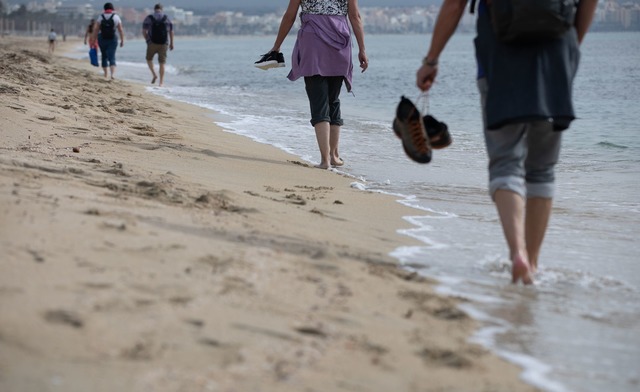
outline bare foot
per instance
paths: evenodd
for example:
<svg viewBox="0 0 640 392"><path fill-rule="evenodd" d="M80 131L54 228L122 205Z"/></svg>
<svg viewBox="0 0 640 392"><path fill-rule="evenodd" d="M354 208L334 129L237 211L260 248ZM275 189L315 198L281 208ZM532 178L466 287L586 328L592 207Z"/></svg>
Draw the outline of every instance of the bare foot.
<svg viewBox="0 0 640 392"><path fill-rule="evenodd" d="M321 164L323 163L316 165L314 165L314 169L315 168L326 170L330 168L332 166L325 164Z"/></svg>
<svg viewBox="0 0 640 392"><path fill-rule="evenodd" d="M344 161L340 158L338 157L336 157L331 159L331 165L334 166L339 167L344 165Z"/></svg>
<svg viewBox="0 0 640 392"><path fill-rule="evenodd" d="M152 79L151 84L154 84L156 82L157 78L158 77L154 74Z"/></svg>
<svg viewBox="0 0 640 392"><path fill-rule="evenodd" d="M530 263L530 269L531 273L536 273L538 269L537 266L537 261L530 260L529 265Z"/></svg>
<svg viewBox="0 0 640 392"><path fill-rule="evenodd" d="M519 280L522 280L523 284L528 285L533 283L531 276L531 272L529 264L523 256L517 255L512 261L512 283L517 284Z"/></svg>

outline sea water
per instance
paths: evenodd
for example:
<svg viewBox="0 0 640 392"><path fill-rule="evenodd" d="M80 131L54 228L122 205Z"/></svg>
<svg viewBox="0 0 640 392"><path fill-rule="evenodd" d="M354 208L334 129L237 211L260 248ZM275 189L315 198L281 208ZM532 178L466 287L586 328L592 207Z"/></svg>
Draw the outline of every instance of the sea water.
<svg viewBox="0 0 640 392"><path fill-rule="evenodd" d="M640 96L640 33L591 33L582 45L582 58L574 89L577 119L563 135L563 149L557 171L557 190L552 217L540 258L540 268L534 287L511 286L508 253L494 206L487 193L487 160L483 144L472 35L455 34L441 58L438 79L427 100L421 99L418 105L448 124L454 142L449 148L435 151L431 164L421 165L408 160L390 126L401 94L417 102L419 93L415 86L415 73L429 44L430 35L370 35L365 38L371 67L364 73L354 72L354 92L341 94L344 123L340 151L346 165L339 170L352 176L362 188L399 195L397 201L415 208L415 215L404 217L412 226L400 233L419 239L423 245L399 248L392 253L403 265L439 280L438 292L470 299L463 308L484 325L472 339L523 368L522 379L547 391L640 391L640 242L640 119L637 113ZM176 38L175 50L169 53L165 88L149 87L151 92L216 110L216 122L229 131L278 147L314 164L320 160L302 80L291 82L286 78L294 36L289 36L282 47L288 66L264 71L253 67L253 62L270 49L275 37L248 37ZM117 51L117 77L149 84L151 77L144 59L145 45L143 41L129 41Z"/></svg>

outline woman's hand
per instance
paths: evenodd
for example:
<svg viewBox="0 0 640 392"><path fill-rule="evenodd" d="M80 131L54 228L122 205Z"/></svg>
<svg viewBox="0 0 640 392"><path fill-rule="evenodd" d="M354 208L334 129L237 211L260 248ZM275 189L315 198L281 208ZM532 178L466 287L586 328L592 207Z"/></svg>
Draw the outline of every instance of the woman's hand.
<svg viewBox="0 0 640 392"><path fill-rule="evenodd" d="M360 68L363 70L360 72L365 72L368 67L369 61L368 63L368 58L364 51L360 51L358 55L358 57L360 64Z"/></svg>

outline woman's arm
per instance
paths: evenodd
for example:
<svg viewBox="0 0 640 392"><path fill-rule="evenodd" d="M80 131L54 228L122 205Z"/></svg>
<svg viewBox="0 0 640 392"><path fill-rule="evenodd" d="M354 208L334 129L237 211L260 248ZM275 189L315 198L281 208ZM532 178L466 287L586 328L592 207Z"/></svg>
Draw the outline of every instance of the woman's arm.
<svg viewBox="0 0 640 392"><path fill-rule="evenodd" d="M357 0L349 0L348 5L348 17L352 27L359 49L358 57L362 71L363 73L368 67L368 60L365 49L364 36L364 30L362 20L359 11L358 4Z"/></svg>
<svg viewBox="0 0 640 392"><path fill-rule="evenodd" d="M119 23L117 27L120 37L120 47L123 47L124 43L124 33L122 25L122 23L123 22Z"/></svg>
<svg viewBox="0 0 640 392"><path fill-rule="evenodd" d="M92 40L95 42L97 42L99 32L100 28L100 24L96 19L96 23L95 21L94 24L92 32Z"/></svg>
<svg viewBox="0 0 640 392"><path fill-rule="evenodd" d="M274 44L271 50L272 51L280 52L280 48L284 40L289 33L295 21L300 4L302 0L290 0L288 7L284 14L282 18L277 36Z"/></svg>

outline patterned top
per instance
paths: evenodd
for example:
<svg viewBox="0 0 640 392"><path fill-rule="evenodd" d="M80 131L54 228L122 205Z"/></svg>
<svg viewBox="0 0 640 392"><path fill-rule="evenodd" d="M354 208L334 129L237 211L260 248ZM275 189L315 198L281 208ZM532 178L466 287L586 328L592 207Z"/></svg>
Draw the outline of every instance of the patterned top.
<svg viewBox="0 0 640 392"><path fill-rule="evenodd" d="M333 15L346 16L348 11L348 0L302 0L301 5L302 10L301 14Z"/></svg>

